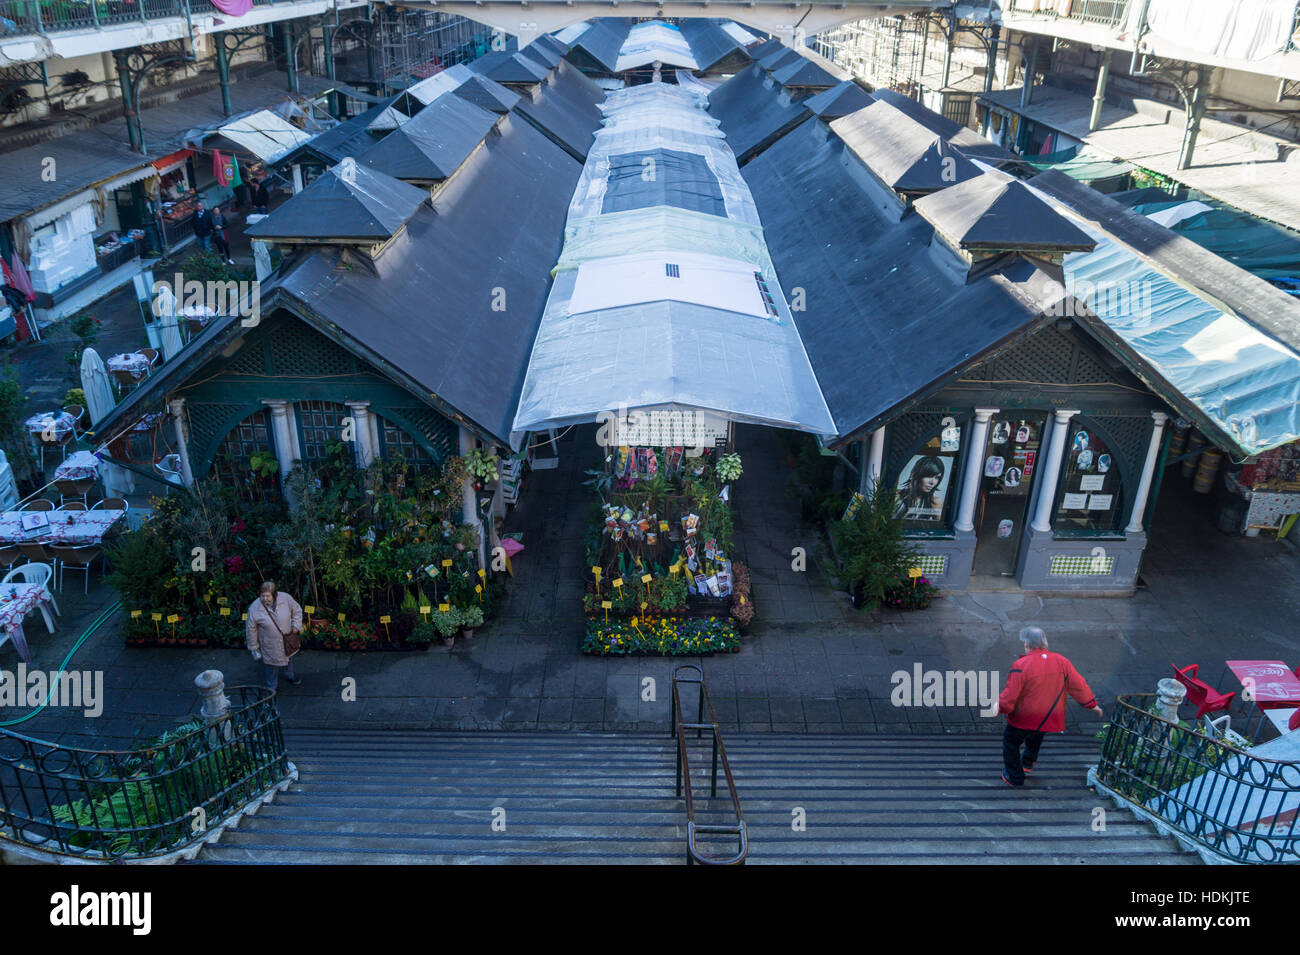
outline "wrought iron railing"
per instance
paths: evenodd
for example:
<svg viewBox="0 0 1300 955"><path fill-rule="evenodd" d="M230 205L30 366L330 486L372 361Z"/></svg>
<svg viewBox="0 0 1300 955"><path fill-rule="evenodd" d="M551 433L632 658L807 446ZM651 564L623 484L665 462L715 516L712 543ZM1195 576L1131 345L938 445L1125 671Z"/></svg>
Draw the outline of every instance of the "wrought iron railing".
<svg viewBox="0 0 1300 955"><path fill-rule="evenodd" d="M1038 13L1056 17L1110 26L1120 26L1127 23L1131 0L1014 0L1011 10L1015 13Z"/></svg>
<svg viewBox="0 0 1300 955"><path fill-rule="evenodd" d="M200 717L173 736L164 736L149 747L122 751L103 751L63 746L0 730L0 839L53 854L105 861L155 857L174 852L203 838L235 812L283 782L290 773L273 692L258 687L232 687L226 691L234 699L227 717L209 727Z"/></svg>
<svg viewBox="0 0 1300 955"><path fill-rule="evenodd" d="M687 864L724 865L744 865L748 852L748 833L732 772L726 753L716 715L704 683L704 672L698 665L688 664L675 667L672 677L672 692L671 733L677 744L676 777L676 796L684 796L687 819ZM688 748L685 731L696 730L697 740L706 729L711 733L712 748L711 797L717 797L719 763L723 771L735 822L727 825L697 825ZM734 835L738 841L735 854L718 857L704 854L696 842L699 835ZM688 723L683 720L679 684L694 684L698 686L697 721ZM683 671L695 671L695 678L682 676ZM703 718L707 708L708 721Z"/></svg>
<svg viewBox="0 0 1300 955"><path fill-rule="evenodd" d="M1153 693L1120 697L1105 734L1095 778L1100 787L1126 802L1138 812L1216 859L1242 863L1280 863L1300 860L1296 819L1300 806L1300 763L1263 759L1202 732L1193 725L1171 723L1152 712L1157 698Z"/></svg>

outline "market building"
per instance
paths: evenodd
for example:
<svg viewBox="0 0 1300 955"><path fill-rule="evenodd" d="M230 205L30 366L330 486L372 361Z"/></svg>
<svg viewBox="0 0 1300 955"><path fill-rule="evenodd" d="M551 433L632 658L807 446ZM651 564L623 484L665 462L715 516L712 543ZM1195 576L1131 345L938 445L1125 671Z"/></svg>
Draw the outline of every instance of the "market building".
<svg viewBox="0 0 1300 955"><path fill-rule="evenodd" d="M1127 594L1135 588L1159 482L1189 430L1256 469L1238 480L1263 480L1286 464L1269 457L1300 438L1300 306L1282 291L1057 171L1022 179L1011 154L934 114L846 84L812 56L767 41L748 50L752 63L704 95L689 70L660 67L659 79L611 92L605 21L577 34L565 59L519 53L457 75L428 103L403 105L396 131L332 167L252 231L286 252L279 273L263 287L263 320L252 330L225 316L95 427L106 443L146 412L164 410L191 479L222 461L272 449L285 470L314 457L345 416L367 423L355 447L360 460L395 454L435 466L450 450L484 444L518 457L556 429L620 410L672 409L815 434L864 491L881 480L900 488L901 518L924 552L923 570L942 588L965 589L974 578L1012 580L1027 590ZM472 122L462 122L473 76L497 83L520 98L503 113L476 104ZM501 491L466 508L499 515L507 503Z"/></svg>

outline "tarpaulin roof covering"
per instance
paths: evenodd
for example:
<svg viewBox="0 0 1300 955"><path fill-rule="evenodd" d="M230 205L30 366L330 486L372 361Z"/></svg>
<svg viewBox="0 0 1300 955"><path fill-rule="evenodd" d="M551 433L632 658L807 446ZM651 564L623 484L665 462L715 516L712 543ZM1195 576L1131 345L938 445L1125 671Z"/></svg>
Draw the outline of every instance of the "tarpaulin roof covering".
<svg viewBox="0 0 1300 955"><path fill-rule="evenodd" d="M836 136L822 137L815 126L806 125L779 140L745 167L743 173L758 203L770 252L784 287L804 287L809 308L794 315L841 441L878 424L896 410L931 393L964 368L978 364L982 357L1027 330L1041 312L1032 302L1045 275L1024 264L1009 274L995 273L965 283L948 275L929 253L933 229L918 215L907 216L900 222L890 222L867 201L843 161L844 145Z"/></svg>
<svg viewBox="0 0 1300 955"><path fill-rule="evenodd" d="M605 95L603 91L579 71L565 62L560 65L530 97L522 97L513 109L534 124L581 162L585 159L601 117L599 106Z"/></svg>
<svg viewBox="0 0 1300 955"><path fill-rule="evenodd" d="M898 191L918 193L935 191L978 176L981 170L937 135L885 102L878 101L850 115L833 121L831 127L857 157L886 185Z"/></svg>
<svg viewBox="0 0 1300 955"><path fill-rule="evenodd" d="M1027 156L1022 158L1024 162L1038 171L1054 169L1082 182L1090 183L1123 176L1133 172L1135 168L1132 164L1110 157L1087 148L1081 150L1076 147L1071 147L1067 156L1060 158Z"/></svg>
<svg viewBox="0 0 1300 955"><path fill-rule="evenodd" d="M627 211L665 205L715 215L725 215L725 207L719 183L702 155L660 148L611 156L601 213Z"/></svg>
<svg viewBox="0 0 1300 955"><path fill-rule="evenodd" d="M1222 445L1249 457L1300 438L1300 302L1112 201L1053 171L1031 180L1044 193L1071 206L1081 227L1098 241L1094 252L1067 255L1065 262L1066 288L1098 317L1103 337L1155 391L1182 408L1190 403L1199 426Z"/></svg>
<svg viewBox="0 0 1300 955"><path fill-rule="evenodd" d="M902 93L885 88L876 88L871 94L875 100L886 102L946 140L969 158L976 159L1001 166L1018 158L1004 148L989 141L975 131L937 113Z"/></svg>
<svg viewBox="0 0 1300 955"><path fill-rule="evenodd" d="M802 105L827 122L850 114L871 104L874 100L872 96L851 80L846 80L833 87L822 91L804 101Z"/></svg>
<svg viewBox="0 0 1300 955"><path fill-rule="evenodd" d="M742 47L742 43L733 36L717 21L700 18L682 19L678 25L681 35L689 45L692 55L700 70L707 70L715 64Z"/></svg>
<svg viewBox="0 0 1300 955"><path fill-rule="evenodd" d="M729 223L730 217L667 205L635 213L643 218L665 211L654 223L667 231L662 253L637 246L638 229L624 212L592 215L592 195L608 194L609 171L628 168L614 144L627 141L635 117L644 117L644 135L681 136L680 127L695 124L686 119L660 127L664 114L703 115L700 100L680 91L668 95L652 84L619 91L605 106L607 116L625 119L621 127L600 130L570 208L567 236L607 255L584 257L559 270L535 341L514 425L516 434L591 419L602 410L619 408L687 408L718 413L740 420L829 434L833 426L794 323L763 248L761 258L731 258L745 246L739 242L704 253L696 248L703 230L690 224L707 220ZM740 180L733 158L715 139L701 135L698 149L714 149L713 162L730 164L715 180ZM757 228L751 196L734 203L752 221L740 220L732 227L743 231ZM678 223L691 235L680 245L671 240ZM611 234L599 239L608 221Z"/></svg>
<svg viewBox="0 0 1300 955"><path fill-rule="evenodd" d="M454 95L444 94L426 106L406 123L357 157L358 164L401 180L434 181L445 179L469 156L501 117Z"/></svg>
<svg viewBox="0 0 1300 955"><path fill-rule="evenodd" d="M989 170L978 176L918 199L915 203L915 211L928 221L945 238L964 249L975 250L1013 250L1092 251L1093 240L1019 181L995 170Z"/></svg>
<svg viewBox="0 0 1300 955"><path fill-rule="evenodd" d="M246 234L257 238L298 239L350 239L378 241L393 236L428 198L428 192L359 165L350 157L340 161L264 219L246 229Z"/></svg>
<svg viewBox="0 0 1300 955"><path fill-rule="evenodd" d="M312 135L296 127L279 115L269 110L261 110L219 126L218 133L245 148L266 162L273 162L298 146L310 140Z"/></svg>
<svg viewBox="0 0 1300 955"><path fill-rule="evenodd" d="M767 88L767 78L759 66L755 63L722 84L709 95L709 114L719 121L738 162L742 165L792 128L813 115L806 105L790 102L782 103L779 88Z"/></svg>
<svg viewBox="0 0 1300 955"><path fill-rule="evenodd" d="M571 43L569 54L584 53L599 65L609 72L614 72L621 49L631 30L631 22L625 19L613 18L601 18L592 22L590 27Z"/></svg>
<svg viewBox="0 0 1300 955"><path fill-rule="evenodd" d="M614 72L636 69L657 62L669 66L681 67L694 70L699 68L688 43L676 26L660 21L651 21L634 24L620 49Z"/></svg>

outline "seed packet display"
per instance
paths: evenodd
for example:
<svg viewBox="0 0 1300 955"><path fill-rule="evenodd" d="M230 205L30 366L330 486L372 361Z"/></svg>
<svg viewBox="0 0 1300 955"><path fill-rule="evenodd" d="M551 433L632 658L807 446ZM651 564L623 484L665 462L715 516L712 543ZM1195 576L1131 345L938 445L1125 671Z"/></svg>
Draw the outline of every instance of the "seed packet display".
<svg viewBox="0 0 1300 955"><path fill-rule="evenodd" d="M693 579L695 584L696 592L703 597L709 595L709 590L706 578L701 574L695 574Z"/></svg>
<svg viewBox="0 0 1300 955"><path fill-rule="evenodd" d="M721 597L719 582L716 573L704 579L709 594L714 597Z"/></svg>
<svg viewBox="0 0 1300 955"><path fill-rule="evenodd" d="M695 542L691 540L687 540L685 544L685 552L688 558L692 561L696 559L697 551Z"/></svg>
<svg viewBox="0 0 1300 955"><path fill-rule="evenodd" d="M626 476L629 474L631 462L631 449L626 446L621 446L618 450L616 461L615 472L617 476Z"/></svg>
<svg viewBox="0 0 1300 955"><path fill-rule="evenodd" d="M667 471L669 475L675 475L680 471L684 453L684 448L681 446L675 446L668 449L667 454Z"/></svg>
<svg viewBox="0 0 1300 955"><path fill-rule="evenodd" d="M652 451L648 448L641 447L635 449L635 469L637 474L649 474L649 460L653 455Z"/></svg>
<svg viewBox="0 0 1300 955"><path fill-rule="evenodd" d="M705 548L705 555L707 559L712 560L716 559L718 556L718 551L716 539L711 538L706 541Z"/></svg>
<svg viewBox="0 0 1300 955"><path fill-rule="evenodd" d="M718 572L715 576L717 581L720 596L730 596L732 592L731 574L728 568L728 570ZM729 568L729 562L727 562Z"/></svg>

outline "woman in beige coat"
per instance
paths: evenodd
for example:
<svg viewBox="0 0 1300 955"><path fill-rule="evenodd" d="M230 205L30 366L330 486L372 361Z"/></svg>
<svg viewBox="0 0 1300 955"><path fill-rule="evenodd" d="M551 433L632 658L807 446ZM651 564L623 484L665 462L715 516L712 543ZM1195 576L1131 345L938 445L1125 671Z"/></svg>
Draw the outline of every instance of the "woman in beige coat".
<svg viewBox="0 0 1300 955"><path fill-rule="evenodd" d="M289 685L298 686L301 682L294 672L292 660L285 653L284 638L292 633L300 633L302 628L302 608L290 595L277 593L274 582L267 581L262 584L260 597L251 604L247 613L247 647L254 659L264 663L266 686L273 691L277 690L281 670Z"/></svg>

